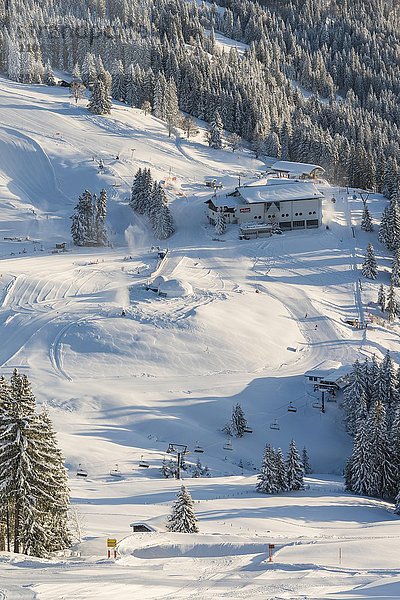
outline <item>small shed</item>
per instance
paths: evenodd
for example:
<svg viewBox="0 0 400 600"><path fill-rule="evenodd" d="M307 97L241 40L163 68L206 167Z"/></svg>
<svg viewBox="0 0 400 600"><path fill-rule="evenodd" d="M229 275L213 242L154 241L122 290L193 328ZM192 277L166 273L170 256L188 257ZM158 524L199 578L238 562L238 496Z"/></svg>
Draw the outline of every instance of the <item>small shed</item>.
<svg viewBox="0 0 400 600"><path fill-rule="evenodd" d="M151 533L156 531L152 526L145 522L137 521L138 522L134 522L130 523L130 527L132 528L132 533Z"/></svg>

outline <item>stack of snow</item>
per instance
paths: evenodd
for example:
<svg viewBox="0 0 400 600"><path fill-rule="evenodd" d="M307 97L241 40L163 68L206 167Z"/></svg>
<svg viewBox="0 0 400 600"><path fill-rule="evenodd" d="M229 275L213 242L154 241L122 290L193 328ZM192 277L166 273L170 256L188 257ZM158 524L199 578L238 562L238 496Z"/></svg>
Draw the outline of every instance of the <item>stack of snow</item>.
<svg viewBox="0 0 400 600"><path fill-rule="evenodd" d="M193 293L193 289L190 283L177 279L166 280L160 277L160 280L158 284L158 293L165 296L170 297L182 297L190 295Z"/></svg>

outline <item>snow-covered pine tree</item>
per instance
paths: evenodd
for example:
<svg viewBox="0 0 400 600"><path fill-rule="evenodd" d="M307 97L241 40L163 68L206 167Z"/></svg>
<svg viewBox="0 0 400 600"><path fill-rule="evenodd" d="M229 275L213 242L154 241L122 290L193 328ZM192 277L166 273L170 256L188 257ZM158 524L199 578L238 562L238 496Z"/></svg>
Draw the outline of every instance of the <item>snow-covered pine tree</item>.
<svg viewBox="0 0 400 600"><path fill-rule="evenodd" d="M381 284L379 288L377 300L377 303L380 308L381 312L385 313L386 303L386 295L385 290L383 284Z"/></svg>
<svg viewBox="0 0 400 600"><path fill-rule="evenodd" d="M361 225L361 229L367 232L372 232L373 230L373 225L372 220L367 204L365 203L362 216Z"/></svg>
<svg viewBox="0 0 400 600"><path fill-rule="evenodd" d="M388 248L392 245L391 239L392 237L391 226L391 206L386 206L382 214L378 237L379 241Z"/></svg>
<svg viewBox="0 0 400 600"><path fill-rule="evenodd" d="M190 493L184 485L182 485L173 506L172 511L167 523L167 528L169 532L188 533L198 533L199 529L197 523L197 518L194 509L194 504Z"/></svg>
<svg viewBox="0 0 400 600"><path fill-rule="evenodd" d="M88 106L89 111L97 115L110 114L112 105L109 97L107 88L103 78L97 77L93 85L92 95L91 95Z"/></svg>
<svg viewBox="0 0 400 600"><path fill-rule="evenodd" d="M107 233L105 222L107 211L107 193L105 189L102 189L99 196L96 201L95 223L96 231L96 238L98 246L107 246L108 242L108 238Z"/></svg>
<svg viewBox="0 0 400 600"><path fill-rule="evenodd" d="M351 375L351 383L346 388L344 394L343 406L344 414L344 420L347 431L350 435L354 436L357 430L357 421L361 418L365 418L367 400L365 393L365 381L363 371L359 362L358 359L354 363Z"/></svg>
<svg viewBox="0 0 400 600"><path fill-rule="evenodd" d="M153 181L151 175L150 169L141 169L139 168L135 176L131 191L131 196L130 205L132 209L140 214L147 214L149 210L150 199L153 191Z"/></svg>
<svg viewBox="0 0 400 600"><path fill-rule="evenodd" d="M247 421L245 417L244 412L240 404L238 403L233 407L232 414L230 424L230 428L231 434L237 437L241 437L244 435L247 425Z"/></svg>
<svg viewBox="0 0 400 600"><path fill-rule="evenodd" d="M48 414L47 410L43 410L37 417L39 435L37 439L41 463L36 467L40 468L40 479L47 482L47 490L41 501L41 516L40 525L46 532L46 544L45 553L61 550L70 546L71 542L68 520L69 499L70 491L68 485L68 475L64 465L65 459L59 448L52 422ZM31 550L32 554L38 555L37 540L35 536L31 536Z"/></svg>
<svg viewBox="0 0 400 600"><path fill-rule="evenodd" d="M362 273L364 277L375 280L377 276L377 266L374 249L371 243L369 243L366 252L364 260L362 267Z"/></svg>
<svg viewBox="0 0 400 600"><path fill-rule="evenodd" d="M260 493L271 494L277 493L279 490L277 486L276 458L274 448L269 444L267 444L264 451L260 473L257 477L258 481L256 485L256 491Z"/></svg>
<svg viewBox="0 0 400 600"><path fill-rule="evenodd" d="M0 404L0 504L2 511L7 510L8 517L7 524L8 532L7 537L13 541L14 552L21 552L38 556L46 556L51 550L65 548L69 543L66 518L69 501L69 493L63 459L58 449L54 433L48 416L35 414L36 402L26 375L20 375L15 369L9 384L1 379L0 392L3 400Z"/></svg>
<svg viewBox="0 0 400 600"><path fill-rule="evenodd" d="M223 126L221 118L218 110L216 110L213 118L209 126L208 130L206 134L206 140L208 144L211 148L217 149L221 149L223 145L222 142L222 138Z"/></svg>
<svg viewBox="0 0 400 600"><path fill-rule="evenodd" d="M154 224L154 233L155 237L159 240L163 240L168 238L174 233L175 229L174 221L170 210L168 206L164 204L162 204L159 209L156 216Z"/></svg>
<svg viewBox="0 0 400 600"><path fill-rule="evenodd" d="M399 307L397 299L395 290L393 284L391 284L387 295L386 312L389 322L393 322L399 314Z"/></svg>
<svg viewBox="0 0 400 600"><path fill-rule="evenodd" d="M278 448L275 453L276 467L276 485L279 492L284 492L288 490L288 481L287 470L283 455L281 448Z"/></svg>
<svg viewBox="0 0 400 600"><path fill-rule="evenodd" d="M299 490L303 488L304 482L303 478L304 476L303 466L299 455L297 450L296 445L293 439L290 444L286 464L287 478L288 490L293 491Z"/></svg>
<svg viewBox="0 0 400 600"><path fill-rule="evenodd" d="M178 122L179 118L179 108L178 101L176 84L171 77L167 83L165 95L165 119L167 123L168 127L168 132L169 138Z"/></svg>
<svg viewBox="0 0 400 600"><path fill-rule="evenodd" d="M369 431L366 419L359 421L357 431L354 440L352 454L348 464L347 483L347 488L357 494L364 495L373 495L373 491L377 488L377 475L374 471L373 466L373 459L371 453L371 441L369 437Z"/></svg>
<svg viewBox="0 0 400 600"><path fill-rule="evenodd" d="M126 97L126 81L124 69L122 61L120 59L116 59L113 64L111 72L112 80L111 94L114 99L118 101L124 101Z"/></svg>
<svg viewBox="0 0 400 600"><path fill-rule="evenodd" d="M304 445L302 452L302 461L304 473L306 475L312 474L312 469L309 458L307 449Z"/></svg>
<svg viewBox="0 0 400 600"><path fill-rule="evenodd" d="M385 407L381 401L377 401L373 406L367 419L368 434L370 446L371 468L376 476L376 485L370 491L370 495L390 499L394 498L397 491L397 487L399 479L399 469L388 433L386 414Z"/></svg>
<svg viewBox="0 0 400 600"><path fill-rule="evenodd" d="M391 277L391 282L393 286L398 287L400 286L400 245L399 247L395 249L394 260L393 258Z"/></svg>
<svg viewBox="0 0 400 600"><path fill-rule="evenodd" d="M231 133L228 137L227 139L227 143L228 145L231 149L233 153L241 147L241 139L239 135L235 133Z"/></svg>
<svg viewBox="0 0 400 600"><path fill-rule="evenodd" d="M164 456L160 470L160 471L163 476L163 477L168 478L172 476L171 470L169 464L168 464L166 459L165 456Z"/></svg>
<svg viewBox="0 0 400 600"><path fill-rule="evenodd" d="M217 213L215 225L215 231L218 235L222 235L225 233L226 229L226 224L225 217L222 211L222 210Z"/></svg>
<svg viewBox="0 0 400 600"><path fill-rule="evenodd" d="M54 86L56 85L56 81L54 75L51 65L49 61L48 60L45 66L43 79L43 83L49 86Z"/></svg>
<svg viewBox="0 0 400 600"><path fill-rule="evenodd" d="M131 205L132 210L136 211L138 206L140 205L140 197L142 193L143 185L143 173L141 168L139 168L136 173L133 182L131 190L130 207Z"/></svg>

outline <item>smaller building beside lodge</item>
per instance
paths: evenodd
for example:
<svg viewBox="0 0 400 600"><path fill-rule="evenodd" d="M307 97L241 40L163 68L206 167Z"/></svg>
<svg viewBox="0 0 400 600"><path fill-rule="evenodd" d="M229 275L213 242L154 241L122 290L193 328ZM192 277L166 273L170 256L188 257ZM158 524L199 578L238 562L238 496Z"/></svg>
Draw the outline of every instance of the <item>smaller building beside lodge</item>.
<svg viewBox="0 0 400 600"><path fill-rule="evenodd" d="M241 187L236 188L234 192L225 196L216 194L206 202L208 206L208 218L210 223L215 224L218 212L223 212L226 223L237 223L241 225L247 223L253 223L253 225L270 224L278 227L283 231L288 230L318 228L322 222L322 201L323 195L312 182L297 179L271 178L262 183L257 182Z"/></svg>
<svg viewBox="0 0 400 600"><path fill-rule="evenodd" d="M279 177L306 179L318 179L326 171L318 165L305 163L299 163L287 161L277 161L269 168L269 173L277 175Z"/></svg>

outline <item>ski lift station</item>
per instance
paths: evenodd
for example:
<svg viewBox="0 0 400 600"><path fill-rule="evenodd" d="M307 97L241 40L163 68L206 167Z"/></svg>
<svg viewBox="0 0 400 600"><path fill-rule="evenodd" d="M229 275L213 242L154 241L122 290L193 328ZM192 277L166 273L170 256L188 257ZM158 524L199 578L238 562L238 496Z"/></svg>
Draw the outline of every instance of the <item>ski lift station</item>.
<svg viewBox="0 0 400 600"><path fill-rule="evenodd" d="M339 362L331 361L323 361L315 367L304 374L306 385L313 386L313 391L325 391L334 397L338 391L342 391L350 384L351 380L350 376L352 369L352 365L344 366Z"/></svg>
<svg viewBox="0 0 400 600"><path fill-rule="evenodd" d="M266 235L271 234L265 226L278 227L282 231L318 228L322 223L322 203L323 195L312 181L285 178L271 177L262 182L258 181L235 189L235 191L228 195L216 194L205 202L208 206L208 219L211 224L215 224L219 212L223 212L226 223L238 223L241 227L245 225L246 233L251 234L251 229L265 230Z"/></svg>

